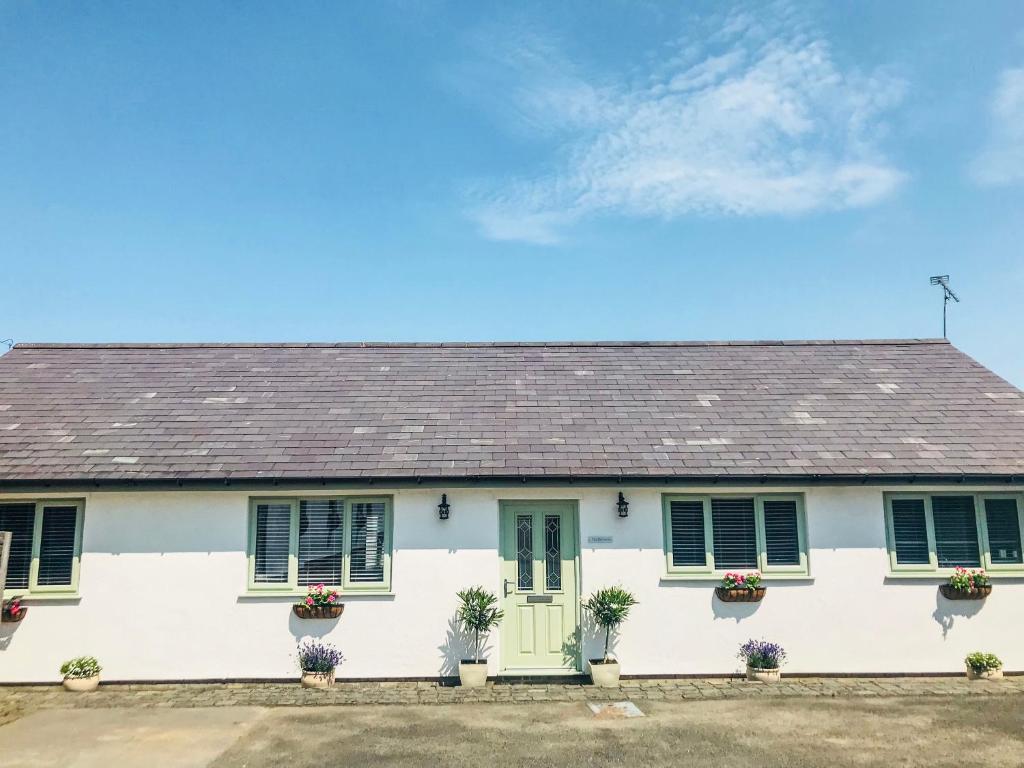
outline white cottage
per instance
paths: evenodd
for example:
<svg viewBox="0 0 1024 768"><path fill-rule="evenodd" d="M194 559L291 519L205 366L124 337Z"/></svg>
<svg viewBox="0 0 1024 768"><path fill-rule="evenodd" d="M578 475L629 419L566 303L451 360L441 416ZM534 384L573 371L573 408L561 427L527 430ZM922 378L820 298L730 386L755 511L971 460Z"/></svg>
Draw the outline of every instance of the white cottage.
<svg viewBox="0 0 1024 768"><path fill-rule="evenodd" d="M4 595L29 607L22 622L0 622L0 682L55 681L61 660L84 653L100 657L108 681L296 678L295 642L311 634L333 641L345 655L340 678L435 678L453 675L467 645L453 621L457 589L480 584L500 595L506 618L489 645L491 675L577 674L601 646L580 607L581 598L602 585L622 585L640 601L615 644L624 676L728 674L738 670L737 645L751 637L772 639L788 649L790 673L960 673L968 651L993 651L1013 670L1024 670L1024 561L1021 550L1024 473L1024 399L1019 391L941 339L896 341L608 343L19 345L0 359L0 531L12 532ZM336 620L299 619L290 606L318 582L339 588L346 611ZM956 566L988 570L994 587L986 600L948 600L938 589ZM726 571L761 571L768 592L760 603L722 602L713 590Z"/></svg>

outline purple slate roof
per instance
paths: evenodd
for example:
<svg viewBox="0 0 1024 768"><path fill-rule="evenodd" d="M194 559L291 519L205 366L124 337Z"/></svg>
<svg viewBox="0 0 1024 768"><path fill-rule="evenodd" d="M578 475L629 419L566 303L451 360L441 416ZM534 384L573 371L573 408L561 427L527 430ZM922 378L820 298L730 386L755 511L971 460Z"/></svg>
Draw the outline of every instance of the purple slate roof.
<svg viewBox="0 0 1024 768"><path fill-rule="evenodd" d="M1024 475L1024 397L1021 392L943 340L896 341L571 343L18 345L0 359L0 482L34 480L485 477L560 476L588 477L883 475L927 474Z"/></svg>

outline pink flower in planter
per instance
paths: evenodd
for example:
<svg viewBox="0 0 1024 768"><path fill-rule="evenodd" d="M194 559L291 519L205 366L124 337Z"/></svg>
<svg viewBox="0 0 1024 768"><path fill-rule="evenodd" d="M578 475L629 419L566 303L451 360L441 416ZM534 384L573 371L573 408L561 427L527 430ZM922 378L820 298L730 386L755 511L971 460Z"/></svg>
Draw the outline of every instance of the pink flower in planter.
<svg viewBox="0 0 1024 768"><path fill-rule="evenodd" d="M311 606L315 603L312 597L307 597L305 600L306 605Z"/></svg>
<svg viewBox="0 0 1024 768"><path fill-rule="evenodd" d="M323 592L324 588L324 584L323 583L316 585L316 590L319 592Z"/></svg>

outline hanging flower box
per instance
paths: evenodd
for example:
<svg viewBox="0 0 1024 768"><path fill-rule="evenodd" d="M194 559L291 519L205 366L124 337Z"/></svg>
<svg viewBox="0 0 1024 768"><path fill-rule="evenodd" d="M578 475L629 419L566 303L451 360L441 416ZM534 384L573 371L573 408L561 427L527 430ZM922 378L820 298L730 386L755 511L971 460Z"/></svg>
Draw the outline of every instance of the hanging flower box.
<svg viewBox="0 0 1024 768"><path fill-rule="evenodd" d="M341 616L344 610L344 604L340 604L327 606L309 606L301 604L297 604L293 606L293 611L296 616L301 619L335 619Z"/></svg>
<svg viewBox="0 0 1024 768"><path fill-rule="evenodd" d="M19 599L16 598L4 603L2 609L2 616L0 620L5 623L16 623L22 621L27 613L28 608L22 605Z"/></svg>
<svg viewBox="0 0 1024 768"><path fill-rule="evenodd" d="M722 578L722 584L715 589L716 596L723 602L760 602L765 596L766 588L761 585L761 575L757 572L742 574L729 572Z"/></svg>
<svg viewBox="0 0 1024 768"><path fill-rule="evenodd" d="M968 570L959 566L950 578L949 583L940 585L939 589L944 598L951 600L983 600L992 592L992 586L989 578L984 570Z"/></svg>
<svg viewBox="0 0 1024 768"><path fill-rule="evenodd" d="M344 610L344 604L338 602L338 592L334 590L327 590L323 584L308 587L307 596L300 602L293 606L293 612L299 619L335 619L341 616Z"/></svg>
<svg viewBox="0 0 1024 768"><path fill-rule="evenodd" d="M944 598L951 600L983 600L992 593L992 585L986 585L965 590L956 588L948 584L941 584L939 589Z"/></svg>

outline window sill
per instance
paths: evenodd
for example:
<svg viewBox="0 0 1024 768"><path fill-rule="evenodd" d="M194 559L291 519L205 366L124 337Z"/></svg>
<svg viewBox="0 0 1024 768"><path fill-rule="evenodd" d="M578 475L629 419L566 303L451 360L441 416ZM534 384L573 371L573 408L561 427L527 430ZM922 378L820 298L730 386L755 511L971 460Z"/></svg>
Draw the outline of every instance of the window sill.
<svg viewBox="0 0 1024 768"><path fill-rule="evenodd" d="M62 593L58 592L38 593L13 593L9 591L4 591L4 601L15 599L27 604L39 602L80 602L81 596L76 592L70 592Z"/></svg>
<svg viewBox="0 0 1024 768"><path fill-rule="evenodd" d="M719 573L672 573L664 574L659 578L663 582L721 582L726 572ZM761 573L761 582L782 581L795 581L814 582L814 577L806 573Z"/></svg>
<svg viewBox="0 0 1024 768"><path fill-rule="evenodd" d="M240 600L283 599L294 601L298 598L305 598L308 594L307 590L300 591L247 591L238 596ZM385 589L380 590L339 591L339 601L343 602L351 598L368 597L393 597L396 593Z"/></svg>
<svg viewBox="0 0 1024 768"><path fill-rule="evenodd" d="M888 572L885 577L888 580L929 580L946 582L955 571L951 569L942 571L923 571L919 572L909 571L902 571ZM1024 579L1024 570L1018 571L985 571L990 580L994 581L1015 579L1020 580Z"/></svg>

